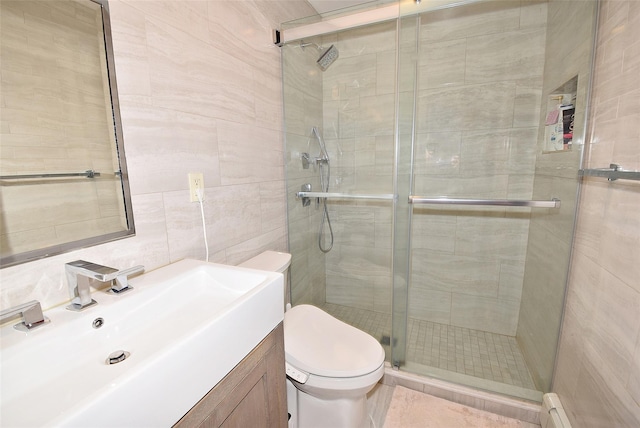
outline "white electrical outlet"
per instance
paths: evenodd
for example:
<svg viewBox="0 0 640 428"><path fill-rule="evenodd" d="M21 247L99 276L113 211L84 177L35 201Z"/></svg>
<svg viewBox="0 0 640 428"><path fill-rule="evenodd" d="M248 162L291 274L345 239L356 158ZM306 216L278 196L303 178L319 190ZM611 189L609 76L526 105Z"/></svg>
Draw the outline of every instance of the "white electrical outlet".
<svg viewBox="0 0 640 428"><path fill-rule="evenodd" d="M188 176L189 181L190 199L191 202L198 202L199 200L196 191L198 190L200 191L201 199L204 200L204 182L202 173L189 173Z"/></svg>

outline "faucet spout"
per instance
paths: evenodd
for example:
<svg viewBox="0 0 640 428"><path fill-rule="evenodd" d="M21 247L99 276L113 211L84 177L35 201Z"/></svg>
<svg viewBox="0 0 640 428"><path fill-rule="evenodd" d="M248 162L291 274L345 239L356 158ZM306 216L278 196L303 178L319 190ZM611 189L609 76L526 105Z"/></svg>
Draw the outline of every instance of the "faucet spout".
<svg viewBox="0 0 640 428"><path fill-rule="evenodd" d="M138 266L124 270L120 270L105 266L81 260L76 261L65 264L65 267L71 302L67 309L75 311L80 311L97 303L97 302L91 298L89 279L94 279L101 282L112 282L112 287L110 288L116 292L124 291L133 288L128 285L127 276L144 270L144 266Z"/></svg>

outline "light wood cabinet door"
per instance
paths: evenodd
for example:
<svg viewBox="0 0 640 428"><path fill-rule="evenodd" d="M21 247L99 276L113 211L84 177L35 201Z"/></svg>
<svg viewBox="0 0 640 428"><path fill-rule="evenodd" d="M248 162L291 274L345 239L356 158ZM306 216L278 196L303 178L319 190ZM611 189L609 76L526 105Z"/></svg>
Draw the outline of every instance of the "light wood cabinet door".
<svg viewBox="0 0 640 428"><path fill-rule="evenodd" d="M287 421L284 344L282 323L280 323L267 337L181 419L173 427L180 428L203 427L246 428L287 428Z"/></svg>

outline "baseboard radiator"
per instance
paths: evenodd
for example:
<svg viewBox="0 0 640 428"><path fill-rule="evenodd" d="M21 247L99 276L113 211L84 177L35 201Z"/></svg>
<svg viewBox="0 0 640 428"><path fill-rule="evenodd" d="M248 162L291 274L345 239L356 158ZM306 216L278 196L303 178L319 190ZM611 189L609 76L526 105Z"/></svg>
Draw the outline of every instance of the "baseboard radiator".
<svg viewBox="0 0 640 428"><path fill-rule="evenodd" d="M543 400L540 418L541 424L541 428L571 428L571 424L557 394L553 393L548 393L543 395Z"/></svg>

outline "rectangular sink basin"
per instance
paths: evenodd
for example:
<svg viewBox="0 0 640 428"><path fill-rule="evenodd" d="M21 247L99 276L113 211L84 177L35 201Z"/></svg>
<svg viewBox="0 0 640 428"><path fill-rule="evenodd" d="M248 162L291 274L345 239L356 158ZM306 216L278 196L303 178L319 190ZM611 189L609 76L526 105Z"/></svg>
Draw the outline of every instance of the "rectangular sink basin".
<svg viewBox="0 0 640 428"><path fill-rule="evenodd" d="M183 260L129 280L134 289L119 296L93 290L92 296L99 304L80 312L71 312L61 306L45 312L52 322L34 331L23 333L12 328L13 322L0 329L0 364L1 386L0 426L17 427L65 426L74 427L141 427L173 425L284 319L282 274L208 263L194 260ZM131 353L124 361L109 365L106 361L110 354L120 350ZM103 319L101 328L92 327L97 318Z"/></svg>

